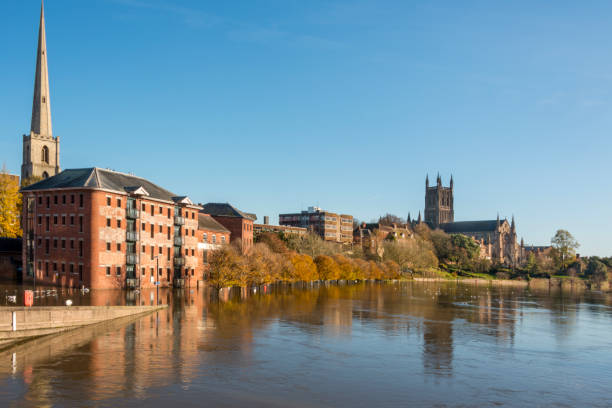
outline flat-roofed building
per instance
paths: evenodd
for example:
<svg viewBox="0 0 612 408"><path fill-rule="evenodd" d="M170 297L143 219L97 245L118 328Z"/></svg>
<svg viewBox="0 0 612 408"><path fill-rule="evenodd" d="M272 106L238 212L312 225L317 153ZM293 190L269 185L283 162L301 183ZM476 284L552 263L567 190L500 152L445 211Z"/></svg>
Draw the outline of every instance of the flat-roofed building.
<svg viewBox="0 0 612 408"><path fill-rule="evenodd" d="M288 226L304 228L318 235L324 240L342 243L352 243L353 239L353 216L345 214L338 214L323 210L318 207L309 207L308 210L297 213L288 213L279 215L279 224L282 226Z"/></svg>

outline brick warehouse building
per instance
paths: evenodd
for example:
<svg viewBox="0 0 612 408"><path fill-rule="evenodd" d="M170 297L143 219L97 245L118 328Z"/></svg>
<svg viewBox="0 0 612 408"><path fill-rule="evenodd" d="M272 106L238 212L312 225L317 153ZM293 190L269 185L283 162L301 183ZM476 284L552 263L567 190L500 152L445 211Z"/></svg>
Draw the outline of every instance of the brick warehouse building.
<svg viewBox="0 0 612 408"><path fill-rule="evenodd" d="M55 176L22 189L24 206L23 215L24 237L22 247L23 281L67 287L84 286L97 289L112 288L153 287L158 280L162 286L195 286L203 277L203 266L197 254L197 236L199 206L194 205L187 197L180 197L142 178L101 168L68 169Z"/></svg>
<svg viewBox="0 0 612 408"><path fill-rule="evenodd" d="M230 236L231 232L211 216L207 214L200 213L198 216L198 229L196 233L198 240L198 255L203 263L203 268L204 280L206 280L208 276L210 268L209 263L209 252L218 249L222 246L230 243Z"/></svg>
<svg viewBox="0 0 612 408"><path fill-rule="evenodd" d="M229 203L210 203L202 205L202 213L210 215L219 223L221 224L231 232L231 243L238 245L243 253L248 252L253 245L253 226L254 222L257 218L255 214L246 213L237 209Z"/></svg>

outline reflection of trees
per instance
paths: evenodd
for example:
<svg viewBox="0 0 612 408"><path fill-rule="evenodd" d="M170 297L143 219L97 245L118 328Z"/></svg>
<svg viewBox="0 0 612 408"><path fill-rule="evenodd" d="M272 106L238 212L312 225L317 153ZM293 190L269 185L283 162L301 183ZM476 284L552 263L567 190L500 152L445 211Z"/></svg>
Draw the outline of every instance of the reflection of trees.
<svg viewBox="0 0 612 408"><path fill-rule="evenodd" d="M210 290L178 291L160 290L158 300L156 291L142 291L137 298L127 299L122 292L93 292L88 299L93 304L169 303L168 309L113 328L109 331L77 331L40 343L34 343L18 352L17 370L29 384L26 398L38 405L52 404L59 397L67 401L76 398L95 400L128 396L145 396L149 388L191 381L209 366L242 367L254 354L254 340L274 324L288 326L306 338L315 338L323 342L331 337L350 337L356 333L380 337L403 336L410 339L406 352L421 355L424 373L436 375L451 375L457 339L512 344L518 320L522 314L540 308L548 311L542 317L549 319L557 336L566 335L575 325L578 314L576 302L582 302L581 311L601 313L600 304L610 304L610 297L590 292L534 292L522 288L479 286L432 282L411 282L394 284L324 285L310 289L310 285L284 285L266 288L266 294L239 289L218 293ZM0 370L0 376L9 376L11 371ZM3 356L10 362L10 353Z"/></svg>

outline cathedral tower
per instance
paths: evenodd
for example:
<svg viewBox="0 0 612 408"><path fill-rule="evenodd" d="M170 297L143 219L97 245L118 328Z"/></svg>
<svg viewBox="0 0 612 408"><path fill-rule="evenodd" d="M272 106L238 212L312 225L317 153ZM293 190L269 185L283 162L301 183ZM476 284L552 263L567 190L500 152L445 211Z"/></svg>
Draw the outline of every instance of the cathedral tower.
<svg viewBox="0 0 612 408"><path fill-rule="evenodd" d="M453 193L454 183L453 178L451 175L450 187L443 187L441 178L438 174L436 185L431 187L429 185L429 179L427 175L426 180L425 213L425 222L431 227L435 229L440 227L441 224L450 223L454 222L454 200Z"/></svg>
<svg viewBox="0 0 612 408"><path fill-rule="evenodd" d="M59 137L54 137L52 131L49 85L44 10L44 4L41 4L41 9L35 79L30 135L23 135L23 158L21 172L22 181L32 176L45 178L55 175L60 172L59 153Z"/></svg>

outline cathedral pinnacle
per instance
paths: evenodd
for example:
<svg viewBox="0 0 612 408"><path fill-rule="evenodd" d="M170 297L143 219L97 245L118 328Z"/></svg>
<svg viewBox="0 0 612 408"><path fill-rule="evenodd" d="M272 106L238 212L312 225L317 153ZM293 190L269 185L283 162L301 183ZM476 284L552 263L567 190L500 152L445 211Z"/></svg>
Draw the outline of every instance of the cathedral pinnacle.
<svg viewBox="0 0 612 408"><path fill-rule="evenodd" d="M44 3L41 1L41 8L36 68L34 93L31 126L31 132L37 135L45 137L52 138L52 131L49 84L47 58L46 36L44 10Z"/></svg>

